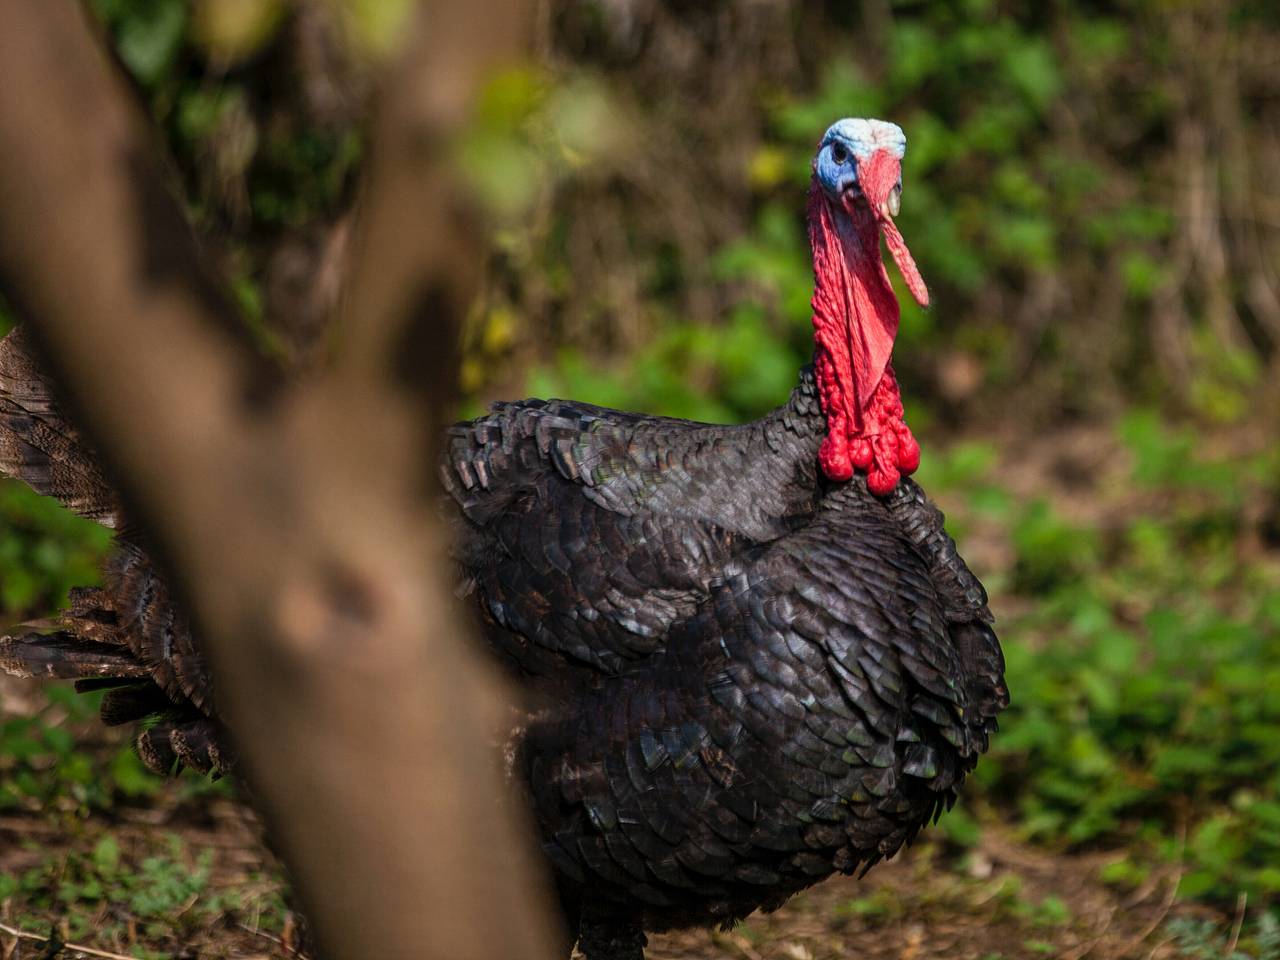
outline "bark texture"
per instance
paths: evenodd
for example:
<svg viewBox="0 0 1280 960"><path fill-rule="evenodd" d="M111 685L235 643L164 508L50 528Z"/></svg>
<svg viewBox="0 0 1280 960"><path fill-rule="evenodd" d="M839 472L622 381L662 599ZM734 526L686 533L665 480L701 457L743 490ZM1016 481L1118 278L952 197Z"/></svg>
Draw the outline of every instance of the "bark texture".
<svg viewBox="0 0 1280 960"><path fill-rule="evenodd" d="M5 296L30 329L74 413L104 457L132 520L141 523L189 606L215 672L219 709L229 720L247 776L297 882L322 954L334 958L397 957L499 958L548 956L554 936L536 891L545 887L506 791L491 745L503 698L452 612L428 500L438 399L452 376L447 345L472 292L477 266L473 212L449 167L448 149L487 70L518 51L526 12L517 0L433 4L385 87L331 364L303 383L286 385L246 346L234 308L202 267L198 246L168 188L151 136L80 6L67 0L8 0L0 5L0 278Z"/></svg>

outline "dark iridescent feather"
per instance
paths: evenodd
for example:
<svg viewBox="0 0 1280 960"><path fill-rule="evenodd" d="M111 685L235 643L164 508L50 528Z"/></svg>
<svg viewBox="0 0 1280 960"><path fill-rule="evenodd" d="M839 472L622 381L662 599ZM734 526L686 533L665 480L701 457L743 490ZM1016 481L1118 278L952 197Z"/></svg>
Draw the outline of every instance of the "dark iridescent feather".
<svg viewBox="0 0 1280 960"><path fill-rule="evenodd" d="M757 423L730 427L635 415L560 400L499 404L488 416L451 428L440 468L463 592L476 607L491 648L521 677L535 705L512 771L524 781L565 911L592 960L637 956L645 928L731 922L758 908L768 909L833 872L853 873L891 855L946 807L983 750L1008 697L985 591L961 561L936 509L909 479L883 499L870 494L863 478L836 485L819 478L815 459L826 428L808 369L788 403ZM216 716L212 684L197 642L139 538L125 529L106 564L103 588L76 591L62 617L0 640L0 668L76 680L86 688L106 688L102 718L109 723L142 722L137 751L153 769L223 773L232 764ZM118 523L116 504L91 456L59 415L13 337L0 344L0 468L90 516Z"/></svg>
<svg viewBox="0 0 1280 960"><path fill-rule="evenodd" d="M824 424L807 370L788 404L758 423L730 428L622 414L562 401L499 405L489 417L453 428L441 475L457 509L458 560L493 647L548 698L527 734L520 763L568 911L653 928L735 920L837 871L850 872L893 854L951 802L1008 700L985 591L960 560L939 512L910 479L884 498L870 495L862 478L834 486L817 479L813 467Z"/></svg>

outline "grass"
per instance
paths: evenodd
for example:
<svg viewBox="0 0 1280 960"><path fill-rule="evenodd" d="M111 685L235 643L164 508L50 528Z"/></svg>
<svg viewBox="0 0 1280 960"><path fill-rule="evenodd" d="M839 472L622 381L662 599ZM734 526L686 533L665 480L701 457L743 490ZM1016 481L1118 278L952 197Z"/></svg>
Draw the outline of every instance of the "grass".
<svg viewBox="0 0 1280 960"><path fill-rule="evenodd" d="M243 946L260 955L297 931L285 899L287 891L278 868L254 846L253 837L229 827L212 834L184 823L182 833L122 822L88 821L83 828L33 835L19 841L0 858L0 905L6 927L16 930L63 945L74 956L76 944L149 960L186 956L212 957L234 955Z"/></svg>
<svg viewBox="0 0 1280 960"><path fill-rule="evenodd" d="M179 836L168 834L164 849L131 865L122 864L120 844L114 836L105 833L86 854L76 851L44 858L36 866L0 877L0 900L20 899L32 913L26 919L37 923L41 912L54 909L65 911L66 921L62 935L71 940L80 940L95 933L119 940L124 928L103 930L92 922L100 907L108 915L126 916L151 938L180 936L189 924L199 924L213 903L201 900L208 890L213 851L207 850L193 857Z"/></svg>

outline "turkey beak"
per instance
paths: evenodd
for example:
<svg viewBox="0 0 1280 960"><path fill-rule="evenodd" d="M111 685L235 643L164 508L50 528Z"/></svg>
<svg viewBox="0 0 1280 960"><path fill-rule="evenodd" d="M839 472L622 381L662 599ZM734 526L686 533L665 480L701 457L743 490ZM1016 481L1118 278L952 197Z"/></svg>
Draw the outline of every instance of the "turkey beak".
<svg viewBox="0 0 1280 960"><path fill-rule="evenodd" d="M894 221L899 212L901 203L901 164L899 159L886 150L878 150L859 165L859 180L867 202L908 288L921 307L928 307L929 294L912 256Z"/></svg>

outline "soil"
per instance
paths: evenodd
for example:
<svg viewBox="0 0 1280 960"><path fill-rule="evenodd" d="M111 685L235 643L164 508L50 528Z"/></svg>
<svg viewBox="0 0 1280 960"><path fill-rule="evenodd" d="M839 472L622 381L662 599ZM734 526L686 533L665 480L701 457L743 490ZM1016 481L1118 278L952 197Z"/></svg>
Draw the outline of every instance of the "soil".
<svg viewBox="0 0 1280 960"><path fill-rule="evenodd" d="M988 824L976 846L964 852L948 846L941 836L926 839L862 879L834 878L797 897L772 915L755 915L731 931L691 931L651 936L648 960L830 960L856 957L860 960L990 960L1020 958L1170 958L1182 956L1164 926L1173 915L1205 915L1224 925L1231 920L1190 905L1172 906L1176 872L1155 876L1139 891L1121 891L1100 881L1100 868L1123 853L1057 854L1021 843L1002 827ZM106 832L120 844L122 865L135 865L156 851L161 839L177 833L191 856L210 850L212 874L205 898L232 891L252 902L256 883L266 894L278 889L279 867L262 842L262 831L253 813L237 801L221 798L184 804L169 790L153 806L81 819L71 828L40 813L0 817L0 874L17 874L64 854L88 853ZM242 910L213 917L185 933L182 942L152 940L116 908L102 907L97 920L115 920L115 934L86 941L96 949L127 954L135 943L182 958L306 957L296 949L297 919L288 915L283 931L258 930L256 918ZM66 920L54 910L33 911L15 897L0 905L0 923L43 936ZM0 959L47 958L46 945L0 933ZM69 959L87 956L69 946L56 956Z"/></svg>
<svg viewBox="0 0 1280 960"><path fill-rule="evenodd" d="M999 828L987 827L978 846L960 858L944 856L938 845L925 841L861 879L835 878L794 899L774 914L753 916L732 932L695 931L651 938L648 960L685 960L720 957L748 960L830 960L855 957L861 960L990 960L1016 958L1169 958L1181 955L1164 929L1167 919L1188 909L1171 907L1175 875L1164 876L1127 895L1101 883L1099 869L1120 854L1056 855L1019 843Z"/></svg>

